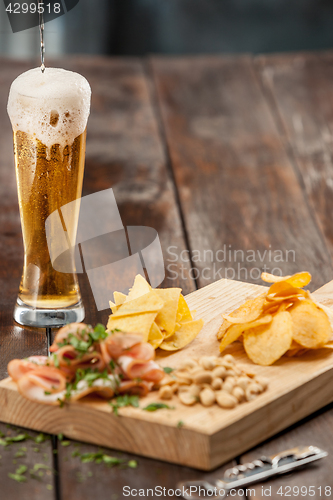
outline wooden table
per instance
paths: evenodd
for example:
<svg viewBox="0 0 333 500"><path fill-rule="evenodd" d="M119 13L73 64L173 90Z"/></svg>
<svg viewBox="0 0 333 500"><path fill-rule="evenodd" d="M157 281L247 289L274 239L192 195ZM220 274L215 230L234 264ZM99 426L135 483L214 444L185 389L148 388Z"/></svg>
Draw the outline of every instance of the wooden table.
<svg viewBox="0 0 333 500"><path fill-rule="evenodd" d="M144 225L156 228L162 243L167 271L165 286L181 286L185 294L225 276L259 284L258 274L262 266L279 268L285 274L307 269L313 274L312 290L332 279L333 227L332 219L333 197L333 53L300 54L268 56L157 58L141 60L78 57L56 61L55 65L80 72L90 81L93 90L92 109L88 130L87 156L83 195L113 187L124 225ZM178 480L219 477L226 466L209 474L144 458L113 452L114 456L137 459L137 469L108 468L102 464L81 463L79 457L73 457L74 443L66 448L54 438L38 446L31 440L25 441L26 457L15 459L18 446L0 447L0 498L31 499L123 499L123 485L133 488L175 487ZM5 378L7 362L12 358L47 353L47 336L44 330L24 329L13 323L12 314L21 274L23 254L11 141L11 127L5 111L10 83L19 74L36 64L1 59L0 88L0 232L0 332L0 376ZM300 444L316 444L333 454L333 411L330 405L320 412L237 459L238 464ZM270 498L281 499L277 488L288 486L322 487L333 486L330 458L297 474L267 482L265 488L272 488ZM38 461L54 467L55 471L22 485L7 477L21 462L31 468ZM106 322L109 311L97 312L87 279L81 276L80 281L89 323ZM248 500L264 498L260 485L247 495ZM240 251L225 262L220 250ZM95 446L81 445L80 452L98 450ZM0 424L1 432L14 432ZM321 498L317 489L315 498Z"/></svg>

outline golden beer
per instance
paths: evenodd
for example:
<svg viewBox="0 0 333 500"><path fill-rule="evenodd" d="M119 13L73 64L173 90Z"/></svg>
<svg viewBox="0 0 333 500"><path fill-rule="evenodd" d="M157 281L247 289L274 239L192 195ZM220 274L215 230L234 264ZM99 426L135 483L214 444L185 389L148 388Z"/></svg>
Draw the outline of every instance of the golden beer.
<svg viewBox="0 0 333 500"><path fill-rule="evenodd" d="M61 217L61 207L81 198L85 156L86 134L86 123L89 112L90 96L83 77L63 70L56 70L45 79L33 70L22 75L17 90L14 85L20 77L13 83L9 100L8 109L14 131L14 153L19 204L24 246L24 267L14 317L18 323L33 326L59 326L70 321L80 321L85 317L72 255L68 272L60 272L54 268L50 253L50 245L56 244L62 233L73 242L77 229L79 210L79 202L75 204L70 215L59 232L59 226L54 225L50 216L56 212ZM73 86L73 78L83 84L83 91L76 96ZM36 80L41 89L42 98L27 82L26 74L31 85ZM47 220L51 221L48 227L48 235L46 228ZM68 88L66 84L67 72L69 75Z"/></svg>

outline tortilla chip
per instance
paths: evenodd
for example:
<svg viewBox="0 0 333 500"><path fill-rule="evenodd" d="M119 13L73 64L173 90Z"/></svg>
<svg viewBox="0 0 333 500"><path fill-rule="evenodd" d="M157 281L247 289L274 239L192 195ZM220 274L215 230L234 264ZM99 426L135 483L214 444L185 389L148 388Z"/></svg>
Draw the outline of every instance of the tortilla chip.
<svg viewBox="0 0 333 500"><path fill-rule="evenodd" d="M138 298L150 292L152 289L151 287L144 277L138 274L135 278L133 286L130 290L128 295L126 299L126 302L128 302Z"/></svg>
<svg viewBox="0 0 333 500"><path fill-rule="evenodd" d="M164 337L160 329L157 325L155 321L153 323L150 330L148 338L148 342L155 348L153 349L157 349L163 341Z"/></svg>
<svg viewBox="0 0 333 500"><path fill-rule="evenodd" d="M173 335L166 340L165 339L159 347L164 350L171 351L179 350L184 347L196 338L203 326L204 322L201 318L201 320L191 321L186 322L182 323L181 328Z"/></svg>
<svg viewBox="0 0 333 500"><path fill-rule="evenodd" d="M162 309L164 305L164 301L158 297L158 296L152 289L150 292L135 299L127 302L127 301L122 304L114 314L114 316L119 317L123 316L134 315L147 312L157 312Z"/></svg>
<svg viewBox="0 0 333 500"><path fill-rule="evenodd" d="M115 305L117 306L121 305L126 301L127 297L126 295L120 292L115 291L113 295L114 295L114 297Z"/></svg>
<svg viewBox="0 0 333 500"><path fill-rule="evenodd" d="M147 343L151 328L156 316L157 312L149 312L147 313L142 313L133 315L118 317L115 315L111 315L108 322L107 326L107 330L111 332L111 331L116 329L125 332L132 333L136 333L142 336L142 341Z"/></svg>
<svg viewBox="0 0 333 500"><path fill-rule="evenodd" d="M174 334L175 330L177 312L178 310L178 306L181 290L180 288L170 288L168 289L155 289L154 291L164 303L163 307L158 313L155 321L157 325L161 330L165 332L165 338L166 338Z"/></svg>
<svg viewBox="0 0 333 500"><path fill-rule="evenodd" d="M192 321L192 316L189 308L185 299L182 295L180 295L178 305L177 315L181 318L179 320L177 316L177 323L178 322L185 322Z"/></svg>

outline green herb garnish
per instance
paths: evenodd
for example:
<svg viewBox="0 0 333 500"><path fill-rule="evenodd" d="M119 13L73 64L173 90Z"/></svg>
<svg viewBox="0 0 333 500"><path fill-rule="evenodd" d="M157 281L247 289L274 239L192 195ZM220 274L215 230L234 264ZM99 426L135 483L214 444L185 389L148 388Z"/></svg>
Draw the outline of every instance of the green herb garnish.
<svg viewBox="0 0 333 500"><path fill-rule="evenodd" d="M177 428L182 428L184 425L184 423L181 419L177 424Z"/></svg>
<svg viewBox="0 0 333 500"><path fill-rule="evenodd" d="M164 367L163 369L166 374L169 374L174 371L174 368L168 367Z"/></svg>
<svg viewBox="0 0 333 500"><path fill-rule="evenodd" d="M59 368L59 362L58 357L56 353L54 353L53 356L54 366L57 368Z"/></svg>
<svg viewBox="0 0 333 500"><path fill-rule="evenodd" d="M115 400L109 401L110 406L112 407L113 411L117 416L118 414L118 410L119 408L128 406L139 407L139 397L135 395L132 395L126 394L122 396L118 396Z"/></svg>
<svg viewBox="0 0 333 500"><path fill-rule="evenodd" d="M148 407L143 408L143 410L151 412L161 409L174 409L174 407L170 407L170 406L164 403L159 403L160 402L156 403L152 403L147 406Z"/></svg>

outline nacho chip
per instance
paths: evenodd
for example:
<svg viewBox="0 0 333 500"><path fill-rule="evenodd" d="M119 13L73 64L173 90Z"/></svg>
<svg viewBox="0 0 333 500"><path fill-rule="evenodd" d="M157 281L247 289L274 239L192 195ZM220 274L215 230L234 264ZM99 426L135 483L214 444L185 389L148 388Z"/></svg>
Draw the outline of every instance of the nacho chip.
<svg viewBox="0 0 333 500"><path fill-rule="evenodd" d="M121 305L126 301L127 297L126 295L120 292L115 291L113 295L114 295L114 297L115 305L117 306Z"/></svg>
<svg viewBox="0 0 333 500"><path fill-rule="evenodd" d="M184 347L197 337L204 324L203 320L196 320L182 323L181 328L177 331L170 337L162 342L162 343L159 347L164 350L171 351L179 350Z"/></svg>
<svg viewBox="0 0 333 500"><path fill-rule="evenodd" d="M166 338L174 334L175 330L176 320L181 289L179 288L171 288L167 289L155 289L154 291L158 296L164 303L163 308L159 311L155 320L158 327L163 331Z"/></svg>
<svg viewBox="0 0 333 500"><path fill-rule="evenodd" d="M161 310L164 305L164 302L152 289L150 292L137 298L133 300L124 302L118 309L113 316L118 317L150 312L157 312Z"/></svg>
<svg viewBox="0 0 333 500"><path fill-rule="evenodd" d="M332 333L330 322L326 313L314 303L310 300L299 300L290 310L293 327L293 339L305 348L317 348L325 345L330 340Z"/></svg>
<svg viewBox="0 0 333 500"><path fill-rule="evenodd" d="M177 317L176 321L179 322L183 322L192 321L192 316L186 301L184 297L180 295L178 304Z"/></svg>
<svg viewBox="0 0 333 500"><path fill-rule="evenodd" d="M144 277L138 274L135 278L133 286L130 290L128 295L126 299L126 302L136 299L150 292L152 289L151 287Z"/></svg>
<svg viewBox="0 0 333 500"><path fill-rule="evenodd" d="M155 321L153 323L150 330L148 338L148 342L155 348L153 349L157 349L163 341L164 337L160 329L157 325Z"/></svg>
<svg viewBox="0 0 333 500"><path fill-rule="evenodd" d="M113 315L110 316L107 326L107 330L110 332L113 330L117 329L124 332L136 333L142 336L142 341L147 343L152 325L155 319L157 312L149 313L141 313L136 315L132 315L120 317Z"/></svg>
<svg viewBox="0 0 333 500"><path fill-rule="evenodd" d="M273 318L272 322L269 324L250 329L244 332L244 348L249 358L255 363L264 366L269 366L275 362L289 350L292 344L293 335L292 330L293 323L292 322L290 313L286 311L287 312L278 312Z"/></svg>
<svg viewBox="0 0 333 500"><path fill-rule="evenodd" d="M273 319L271 315L267 315L256 320L243 324L235 324L230 327L224 335L220 344L220 352L223 352L226 347L238 339L246 330L270 323Z"/></svg>

